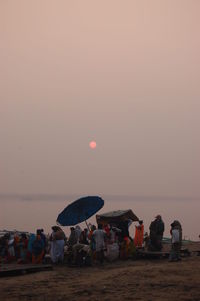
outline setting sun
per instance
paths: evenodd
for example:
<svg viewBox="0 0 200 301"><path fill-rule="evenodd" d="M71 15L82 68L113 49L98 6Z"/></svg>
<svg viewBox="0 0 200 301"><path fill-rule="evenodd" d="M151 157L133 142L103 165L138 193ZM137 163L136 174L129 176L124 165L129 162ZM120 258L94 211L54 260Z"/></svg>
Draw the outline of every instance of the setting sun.
<svg viewBox="0 0 200 301"><path fill-rule="evenodd" d="M95 141L91 141L89 144L89 145L91 149L95 149L96 147L97 146Z"/></svg>

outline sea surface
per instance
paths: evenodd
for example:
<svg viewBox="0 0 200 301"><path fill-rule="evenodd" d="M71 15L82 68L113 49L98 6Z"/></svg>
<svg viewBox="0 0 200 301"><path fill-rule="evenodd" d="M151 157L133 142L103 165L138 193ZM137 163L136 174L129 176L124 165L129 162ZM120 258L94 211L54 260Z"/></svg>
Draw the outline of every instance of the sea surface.
<svg viewBox="0 0 200 301"><path fill-rule="evenodd" d="M105 196L100 196L104 199L105 203L104 207L98 212L99 214L114 210L132 209L137 216L144 221L145 231L149 231L150 222L154 219L157 214L161 214L165 225L165 231L164 236L169 237L170 225L175 218L180 221L182 225L184 238L198 241L200 233L200 199L171 198L157 197ZM51 233L51 226L55 225L58 214L69 204L81 196L34 195L24 196L5 196L0 195L0 229L25 231L34 232L39 228L43 228L46 233ZM137 223L133 223L130 228L130 235L134 237L134 228ZM88 220L88 223L96 223L95 215ZM63 229L68 236L69 233L69 227L63 227ZM85 223L81 223L82 228L86 227Z"/></svg>

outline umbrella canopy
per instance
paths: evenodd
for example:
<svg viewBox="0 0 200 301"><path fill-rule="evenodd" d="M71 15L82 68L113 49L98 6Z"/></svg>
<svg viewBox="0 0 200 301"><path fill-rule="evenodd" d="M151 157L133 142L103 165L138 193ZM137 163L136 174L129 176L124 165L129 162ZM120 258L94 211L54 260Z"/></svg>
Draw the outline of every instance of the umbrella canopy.
<svg viewBox="0 0 200 301"><path fill-rule="evenodd" d="M98 224L100 223L104 224L109 223L115 223L121 221L127 220L129 219L133 221L139 221L138 217L135 215L131 209L127 210L120 210L108 212L100 215L96 215L96 219Z"/></svg>
<svg viewBox="0 0 200 301"><path fill-rule="evenodd" d="M97 196L87 196L89 197L84 197L77 200L72 203L65 208L58 216L57 221L60 225L65 226L72 226L80 223L87 220L88 218L92 216L102 208L104 204L104 200L101 198Z"/></svg>

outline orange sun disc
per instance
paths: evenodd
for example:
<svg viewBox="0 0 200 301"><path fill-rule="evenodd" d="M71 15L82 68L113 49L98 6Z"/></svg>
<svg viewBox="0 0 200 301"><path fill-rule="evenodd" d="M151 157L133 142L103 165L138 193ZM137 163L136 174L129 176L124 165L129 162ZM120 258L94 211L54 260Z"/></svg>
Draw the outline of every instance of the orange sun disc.
<svg viewBox="0 0 200 301"><path fill-rule="evenodd" d="M89 144L89 145L91 149L95 149L96 147L97 146L95 141L91 141Z"/></svg>

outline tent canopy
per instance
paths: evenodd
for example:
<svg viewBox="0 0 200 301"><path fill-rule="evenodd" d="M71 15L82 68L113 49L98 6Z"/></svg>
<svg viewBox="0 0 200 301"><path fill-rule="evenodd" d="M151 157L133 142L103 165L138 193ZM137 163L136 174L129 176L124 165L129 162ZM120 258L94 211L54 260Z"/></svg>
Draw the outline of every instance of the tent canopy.
<svg viewBox="0 0 200 301"><path fill-rule="evenodd" d="M117 222L122 221L129 220L129 219L133 221L139 221L139 218L135 215L131 209L127 209L129 210L120 210L108 212L100 215L96 215L96 219L98 224L116 223Z"/></svg>

